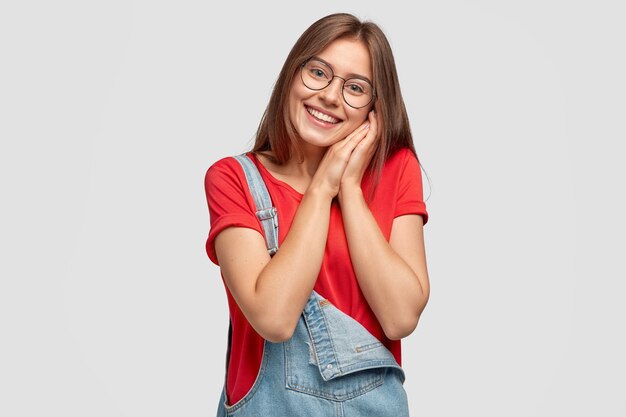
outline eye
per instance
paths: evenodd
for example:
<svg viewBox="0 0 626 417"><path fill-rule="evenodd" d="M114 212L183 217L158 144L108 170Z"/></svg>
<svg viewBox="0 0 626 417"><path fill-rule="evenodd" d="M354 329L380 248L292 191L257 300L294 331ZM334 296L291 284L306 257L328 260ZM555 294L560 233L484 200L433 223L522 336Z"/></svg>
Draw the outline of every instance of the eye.
<svg viewBox="0 0 626 417"><path fill-rule="evenodd" d="M321 81L329 82L333 78L333 74L331 69L324 62L314 59L307 62L304 67L306 74L309 78L314 80Z"/></svg>
<svg viewBox="0 0 626 417"><path fill-rule="evenodd" d="M329 77L326 71L323 69L319 67L309 67L308 70L309 75L314 78L319 79L328 79Z"/></svg>
<svg viewBox="0 0 626 417"><path fill-rule="evenodd" d="M367 82L363 80L357 79L351 79L346 81L344 88L346 92L352 95L359 95L370 94L371 88Z"/></svg>
<svg viewBox="0 0 626 417"><path fill-rule="evenodd" d="M311 71L313 76L317 77L318 78L326 78L326 74L320 69L312 69Z"/></svg>
<svg viewBox="0 0 626 417"><path fill-rule="evenodd" d="M363 89L360 86L355 84L352 84L347 86L347 88L351 91L349 92L359 93L363 93Z"/></svg>

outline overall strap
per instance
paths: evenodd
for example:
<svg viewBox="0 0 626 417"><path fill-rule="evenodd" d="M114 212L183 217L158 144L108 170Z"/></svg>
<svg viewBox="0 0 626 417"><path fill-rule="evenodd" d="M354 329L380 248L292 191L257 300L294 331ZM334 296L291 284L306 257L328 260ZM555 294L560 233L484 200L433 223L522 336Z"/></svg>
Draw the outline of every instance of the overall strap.
<svg viewBox="0 0 626 417"><path fill-rule="evenodd" d="M248 187L255 203L257 217L263 227L267 250L272 257L278 250L278 221L277 210L272 204L270 195L257 167L246 154L240 154L233 157L242 166L247 182ZM226 356L224 385L217 414L221 416L225 415L223 407L223 403L226 399L226 388L232 341L232 319L229 320L228 341Z"/></svg>
<svg viewBox="0 0 626 417"><path fill-rule="evenodd" d="M267 188L255 164L244 153L233 157L241 164L251 193L255 202L256 210L256 215L260 222L263 228L265 236L266 244L270 256L272 256L278 251L278 221L277 210L273 205Z"/></svg>
<svg viewBox="0 0 626 417"><path fill-rule="evenodd" d="M242 166L247 181L248 187L254 200L257 211L256 215L262 225L264 232L266 244L270 256L272 256L278 251L278 221L277 210L273 205L267 188L255 164L244 154L233 156ZM225 382L223 392L225 398L226 383L228 372L232 340L232 320L229 319L228 342L225 365Z"/></svg>

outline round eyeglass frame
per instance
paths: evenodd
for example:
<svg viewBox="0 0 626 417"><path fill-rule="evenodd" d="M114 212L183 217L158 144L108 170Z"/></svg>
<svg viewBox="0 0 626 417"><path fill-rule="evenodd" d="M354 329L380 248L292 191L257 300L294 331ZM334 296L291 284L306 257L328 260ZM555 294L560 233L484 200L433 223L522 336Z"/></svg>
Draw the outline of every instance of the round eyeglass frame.
<svg viewBox="0 0 626 417"><path fill-rule="evenodd" d="M354 78L346 79L342 77L335 75L331 67L326 63L318 59L313 58L309 58L301 64L300 69L300 78L304 86L311 90L315 91L319 91L323 90L329 86L335 78L339 78L343 81L342 86L342 97L345 103L349 106L355 109L360 109L365 107L371 104L376 98L376 93L374 88L372 85L372 92L370 100L365 104L361 106L354 106L350 104L347 100L345 96L345 92L344 88L347 81ZM324 87L316 89L308 86L304 80L303 72L306 64L313 60L319 61L323 63L328 67L331 72L332 76L328 82ZM356 78L362 81L367 81L360 78ZM368 84L372 84L368 82Z"/></svg>

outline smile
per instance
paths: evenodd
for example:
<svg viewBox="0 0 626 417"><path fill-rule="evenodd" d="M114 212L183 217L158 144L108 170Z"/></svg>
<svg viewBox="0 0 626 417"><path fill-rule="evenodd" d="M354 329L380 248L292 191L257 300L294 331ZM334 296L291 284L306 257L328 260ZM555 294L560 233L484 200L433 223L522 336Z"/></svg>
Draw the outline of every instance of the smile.
<svg viewBox="0 0 626 417"><path fill-rule="evenodd" d="M305 106L306 110L310 114L315 118L321 121L328 123L335 124L341 121L341 120L324 113L321 112L315 109Z"/></svg>

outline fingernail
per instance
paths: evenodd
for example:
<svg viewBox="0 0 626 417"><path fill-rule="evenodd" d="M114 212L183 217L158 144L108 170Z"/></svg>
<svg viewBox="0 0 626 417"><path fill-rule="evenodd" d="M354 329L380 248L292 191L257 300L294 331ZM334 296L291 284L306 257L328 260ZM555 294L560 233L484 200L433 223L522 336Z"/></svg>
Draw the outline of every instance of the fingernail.
<svg viewBox="0 0 626 417"><path fill-rule="evenodd" d="M370 126L369 123L365 125L364 128L365 130L369 129Z"/></svg>

